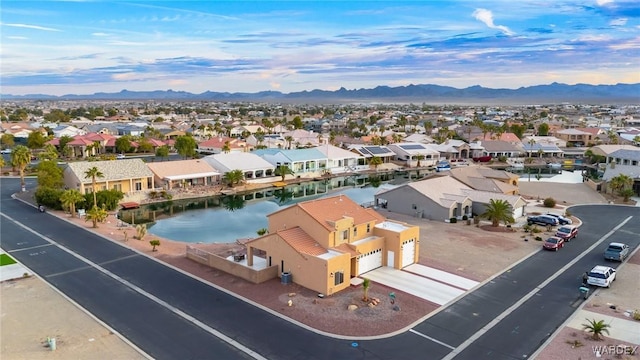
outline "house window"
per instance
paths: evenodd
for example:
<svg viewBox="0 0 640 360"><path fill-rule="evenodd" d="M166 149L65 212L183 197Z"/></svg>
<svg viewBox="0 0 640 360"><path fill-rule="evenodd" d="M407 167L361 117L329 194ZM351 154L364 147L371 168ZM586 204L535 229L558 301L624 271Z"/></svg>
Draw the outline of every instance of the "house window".
<svg viewBox="0 0 640 360"><path fill-rule="evenodd" d="M122 185L120 184L113 184L113 190L122 191Z"/></svg>
<svg viewBox="0 0 640 360"><path fill-rule="evenodd" d="M137 191L141 191L142 189L142 183L140 181L136 181L138 182L135 182L135 190Z"/></svg>
<svg viewBox="0 0 640 360"><path fill-rule="evenodd" d="M369 224L367 224L366 232L369 233L370 233L371 227L371 225Z"/></svg>
<svg viewBox="0 0 640 360"><path fill-rule="evenodd" d="M349 230L344 230L342 234L342 240L347 240L349 237Z"/></svg>
<svg viewBox="0 0 640 360"><path fill-rule="evenodd" d="M335 272L334 277L334 285L336 286L342 284L344 281L344 272L342 271L338 271L340 272Z"/></svg>
<svg viewBox="0 0 640 360"><path fill-rule="evenodd" d="M417 210L417 205L416 204L412 204L412 208L413 210Z"/></svg>
<svg viewBox="0 0 640 360"><path fill-rule="evenodd" d="M354 239L356 236L357 238L357 227L354 227L353 232Z"/></svg>

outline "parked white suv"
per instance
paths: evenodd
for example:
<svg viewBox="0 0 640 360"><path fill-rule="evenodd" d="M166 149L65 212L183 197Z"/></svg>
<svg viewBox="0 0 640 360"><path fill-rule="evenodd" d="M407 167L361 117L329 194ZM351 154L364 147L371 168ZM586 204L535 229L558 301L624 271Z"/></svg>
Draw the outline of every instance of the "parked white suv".
<svg viewBox="0 0 640 360"><path fill-rule="evenodd" d="M615 280L616 274L616 270L610 267L598 265L596 266L588 273L587 284L592 285L603 287L610 287L611 283Z"/></svg>

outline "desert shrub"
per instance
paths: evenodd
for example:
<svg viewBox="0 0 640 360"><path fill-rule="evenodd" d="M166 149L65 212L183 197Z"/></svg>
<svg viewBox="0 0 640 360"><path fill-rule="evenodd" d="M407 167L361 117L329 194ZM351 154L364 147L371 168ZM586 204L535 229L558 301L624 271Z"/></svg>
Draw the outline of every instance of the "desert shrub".
<svg viewBox="0 0 640 360"><path fill-rule="evenodd" d="M499 158L498 156L498 161L502 162L506 162L507 160L507 156L500 156Z"/></svg>
<svg viewBox="0 0 640 360"><path fill-rule="evenodd" d="M106 210L111 211L115 210L118 206L119 201L124 198L124 193L118 190L114 189L108 190L101 190L96 193L97 205L99 207L105 206ZM85 205L86 203L88 208L93 207L93 194L88 192L85 196Z"/></svg>
<svg viewBox="0 0 640 360"><path fill-rule="evenodd" d="M450 217L450 223L457 223L457 219L456 217L452 217L451 219Z"/></svg>
<svg viewBox="0 0 640 360"><path fill-rule="evenodd" d="M536 236L535 239L537 241L542 241L542 237L538 236Z"/></svg>
<svg viewBox="0 0 640 360"><path fill-rule="evenodd" d="M136 226L136 234L135 238L139 240L142 240L143 238L147 233L147 229L146 225L142 224L140 224Z"/></svg>
<svg viewBox="0 0 640 360"><path fill-rule="evenodd" d="M556 206L556 200L550 197L543 200L543 206L548 208L552 208Z"/></svg>
<svg viewBox="0 0 640 360"><path fill-rule="evenodd" d="M65 190L39 186L35 192L35 199L37 203L43 205L48 208L58 210L62 210L62 206L60 198Z"/></svg>
<svg viewBox="0 0 640 360"><path fill-rule="evenodd" d="M640 321L640 310L635 310L633 313L633 319L636 320Z"/></svg>

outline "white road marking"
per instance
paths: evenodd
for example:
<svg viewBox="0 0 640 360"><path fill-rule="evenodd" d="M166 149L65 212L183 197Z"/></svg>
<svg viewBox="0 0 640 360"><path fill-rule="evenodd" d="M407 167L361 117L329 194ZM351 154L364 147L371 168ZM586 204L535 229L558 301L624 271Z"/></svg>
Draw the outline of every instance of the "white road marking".
<svg viewBox="0 0 640 360"><path fill-rule="evenodd" d="M425 338L431 341L446 347L452 350L456 350L454 349L456 348L443 342L426 335L416 331L412 329L409 330L409 331L415 334Z"/></svg>
<svg viewBox="0 0 640 360"><path fill-rule="evenodd" d="M470 337L463 343L442 359L443 360L450 360L466 349L469 346L519 307L552 281L562 274L587 254L627 223L633 216L629 216L623 221L582 253L551 276L514 304Z"/></svg>
<svg viewBox="0 0 640 360"><path fill-rule="evenodd" d="M8 219L17 225L50 243L55 246L97 269L97 270L119 282L160 305L190 322L211 334L255 359L262 360L267 360L267 359L249 348L195 318L153 295L133 284L123 279L98 265L57 243L53 240L31 229L7 215L0 213L0 215Z"/></svg>

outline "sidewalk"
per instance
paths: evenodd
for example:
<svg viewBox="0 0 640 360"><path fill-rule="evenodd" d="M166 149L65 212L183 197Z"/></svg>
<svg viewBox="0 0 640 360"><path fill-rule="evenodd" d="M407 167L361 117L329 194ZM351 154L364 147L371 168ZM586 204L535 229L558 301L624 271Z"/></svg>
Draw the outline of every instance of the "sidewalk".
<svg viewBox="0 0 640 360"><path fill-rule="evenodd" d="M584 330L582 324L586 323L586 319L604 320L605 323L610 325L609 332L607 338L619 340L633 344L640 345L640 323L634 319L627 320L582 309L579 309L573 316L567 325L567 326L580 331Z"/></svg>
<svg viewBox="0 0 640 360"><path fill-rule="evenodd" d="M31 276L33 274L32 271L18 262L14 264L7 265L3 266L0 266L0 282ZM0 254L6 254L6 252L0 248Z"/></svg>

